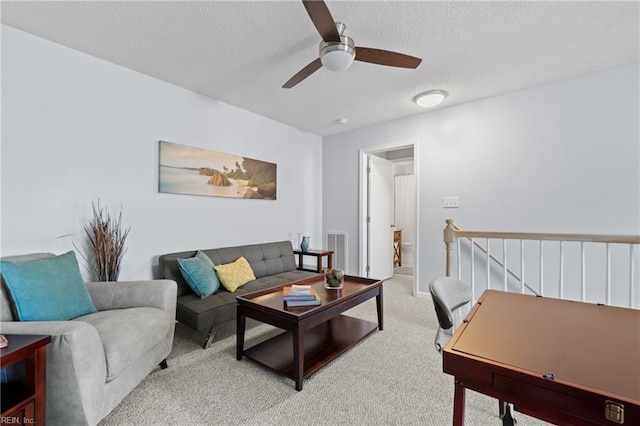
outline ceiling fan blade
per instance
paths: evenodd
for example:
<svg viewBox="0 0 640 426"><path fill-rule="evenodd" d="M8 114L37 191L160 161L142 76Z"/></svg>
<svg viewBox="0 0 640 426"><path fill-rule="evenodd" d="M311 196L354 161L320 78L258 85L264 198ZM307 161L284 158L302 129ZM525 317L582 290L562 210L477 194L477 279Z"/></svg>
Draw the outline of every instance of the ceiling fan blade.
<svg viewBox="0 0 640 426"><path fill-rule="evenodd" d="M303 0L303 4L314 25L325 42L340 42L340 36L338 32L333 18L324 1L320 0Z"/></svg>
<svg viewBox="0 0 640 426"><path fill-rule="evenodd" d="M356 53L355 60L383 65L406 68L417 68L423 59L395 52L379 49L363 47L356 47Z"/></svg>
<svg viewBox="0 0 640 426"><path fill-rule="evenodd" d="M285 88L292 88L303 80L310 76L313 73L322 67L322 64L320 58L318 58L306 66L285 83L282 87Z"/></svg>

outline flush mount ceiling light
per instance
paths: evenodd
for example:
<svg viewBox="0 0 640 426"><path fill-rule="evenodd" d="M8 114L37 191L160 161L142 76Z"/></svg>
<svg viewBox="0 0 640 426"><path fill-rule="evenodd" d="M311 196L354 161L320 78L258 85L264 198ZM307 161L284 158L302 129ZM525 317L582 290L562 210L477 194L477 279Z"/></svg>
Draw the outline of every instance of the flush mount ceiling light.
<svg viewBox="0 0 640 426"><path fill-rule="evenodd" d="M445 90L431 90L418 95L414 98L414 102L418 105L424 108L428 108L436 106L442 102L446 98L448 94Z"/></svg>

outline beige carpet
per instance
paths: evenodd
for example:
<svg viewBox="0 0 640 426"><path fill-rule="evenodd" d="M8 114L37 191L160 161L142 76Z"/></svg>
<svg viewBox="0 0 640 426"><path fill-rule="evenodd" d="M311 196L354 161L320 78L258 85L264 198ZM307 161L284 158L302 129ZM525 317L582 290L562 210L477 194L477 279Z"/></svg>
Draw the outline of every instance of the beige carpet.
<svg viewBox="0 0 640 426"><path fill-rule="evenodd" d="M245 358L241 361L235 360L235 322L222 327L210 349L203 350L200 345L203 336L198 336L178 323L173 350L169 359L169 368L151 373L100 425L378 425L450 425L452 421L453 378L442 372L441 357L433 345L437 322L430 298L415 298L411 296L411 278L398 276L384 283L385 330L374 333L305 381L303 392L295 391L293 382ZM501 425L497 415L498 401L468 390L467 394L466 417L468 425ZM280 331L269 326L248 320L246 348ZM349 311L350 315L376 322L375 303L373 299ZM547 424L516 412L519 425L543 425Z"/></svg>

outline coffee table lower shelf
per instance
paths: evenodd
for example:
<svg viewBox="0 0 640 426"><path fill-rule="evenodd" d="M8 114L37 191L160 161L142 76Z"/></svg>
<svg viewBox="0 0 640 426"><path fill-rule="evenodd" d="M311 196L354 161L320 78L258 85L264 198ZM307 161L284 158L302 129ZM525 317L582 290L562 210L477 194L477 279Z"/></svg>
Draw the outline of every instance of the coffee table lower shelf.
<svg viewBox="0 0 640 426"><path fill-rule="evenodd" d="M303 377L307 378L335 358L349 349L378 328L378 324L345 315L338 315L330 320L304 332L304 370ZM293 337L291 332L284 332L270 339L245 350L243 355L281 374L294 380Z"/></svg>

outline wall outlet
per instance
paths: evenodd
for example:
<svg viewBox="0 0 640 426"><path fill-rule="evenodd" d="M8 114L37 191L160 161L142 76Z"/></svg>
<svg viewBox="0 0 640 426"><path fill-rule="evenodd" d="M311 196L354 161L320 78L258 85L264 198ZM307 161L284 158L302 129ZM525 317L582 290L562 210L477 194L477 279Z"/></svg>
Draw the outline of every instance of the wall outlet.
<svg viewBox="0 0 640 426"><path fill-rule="evenodd" d="M459 208L459 197L443 197L443 207L446 208Z"/></svg>

